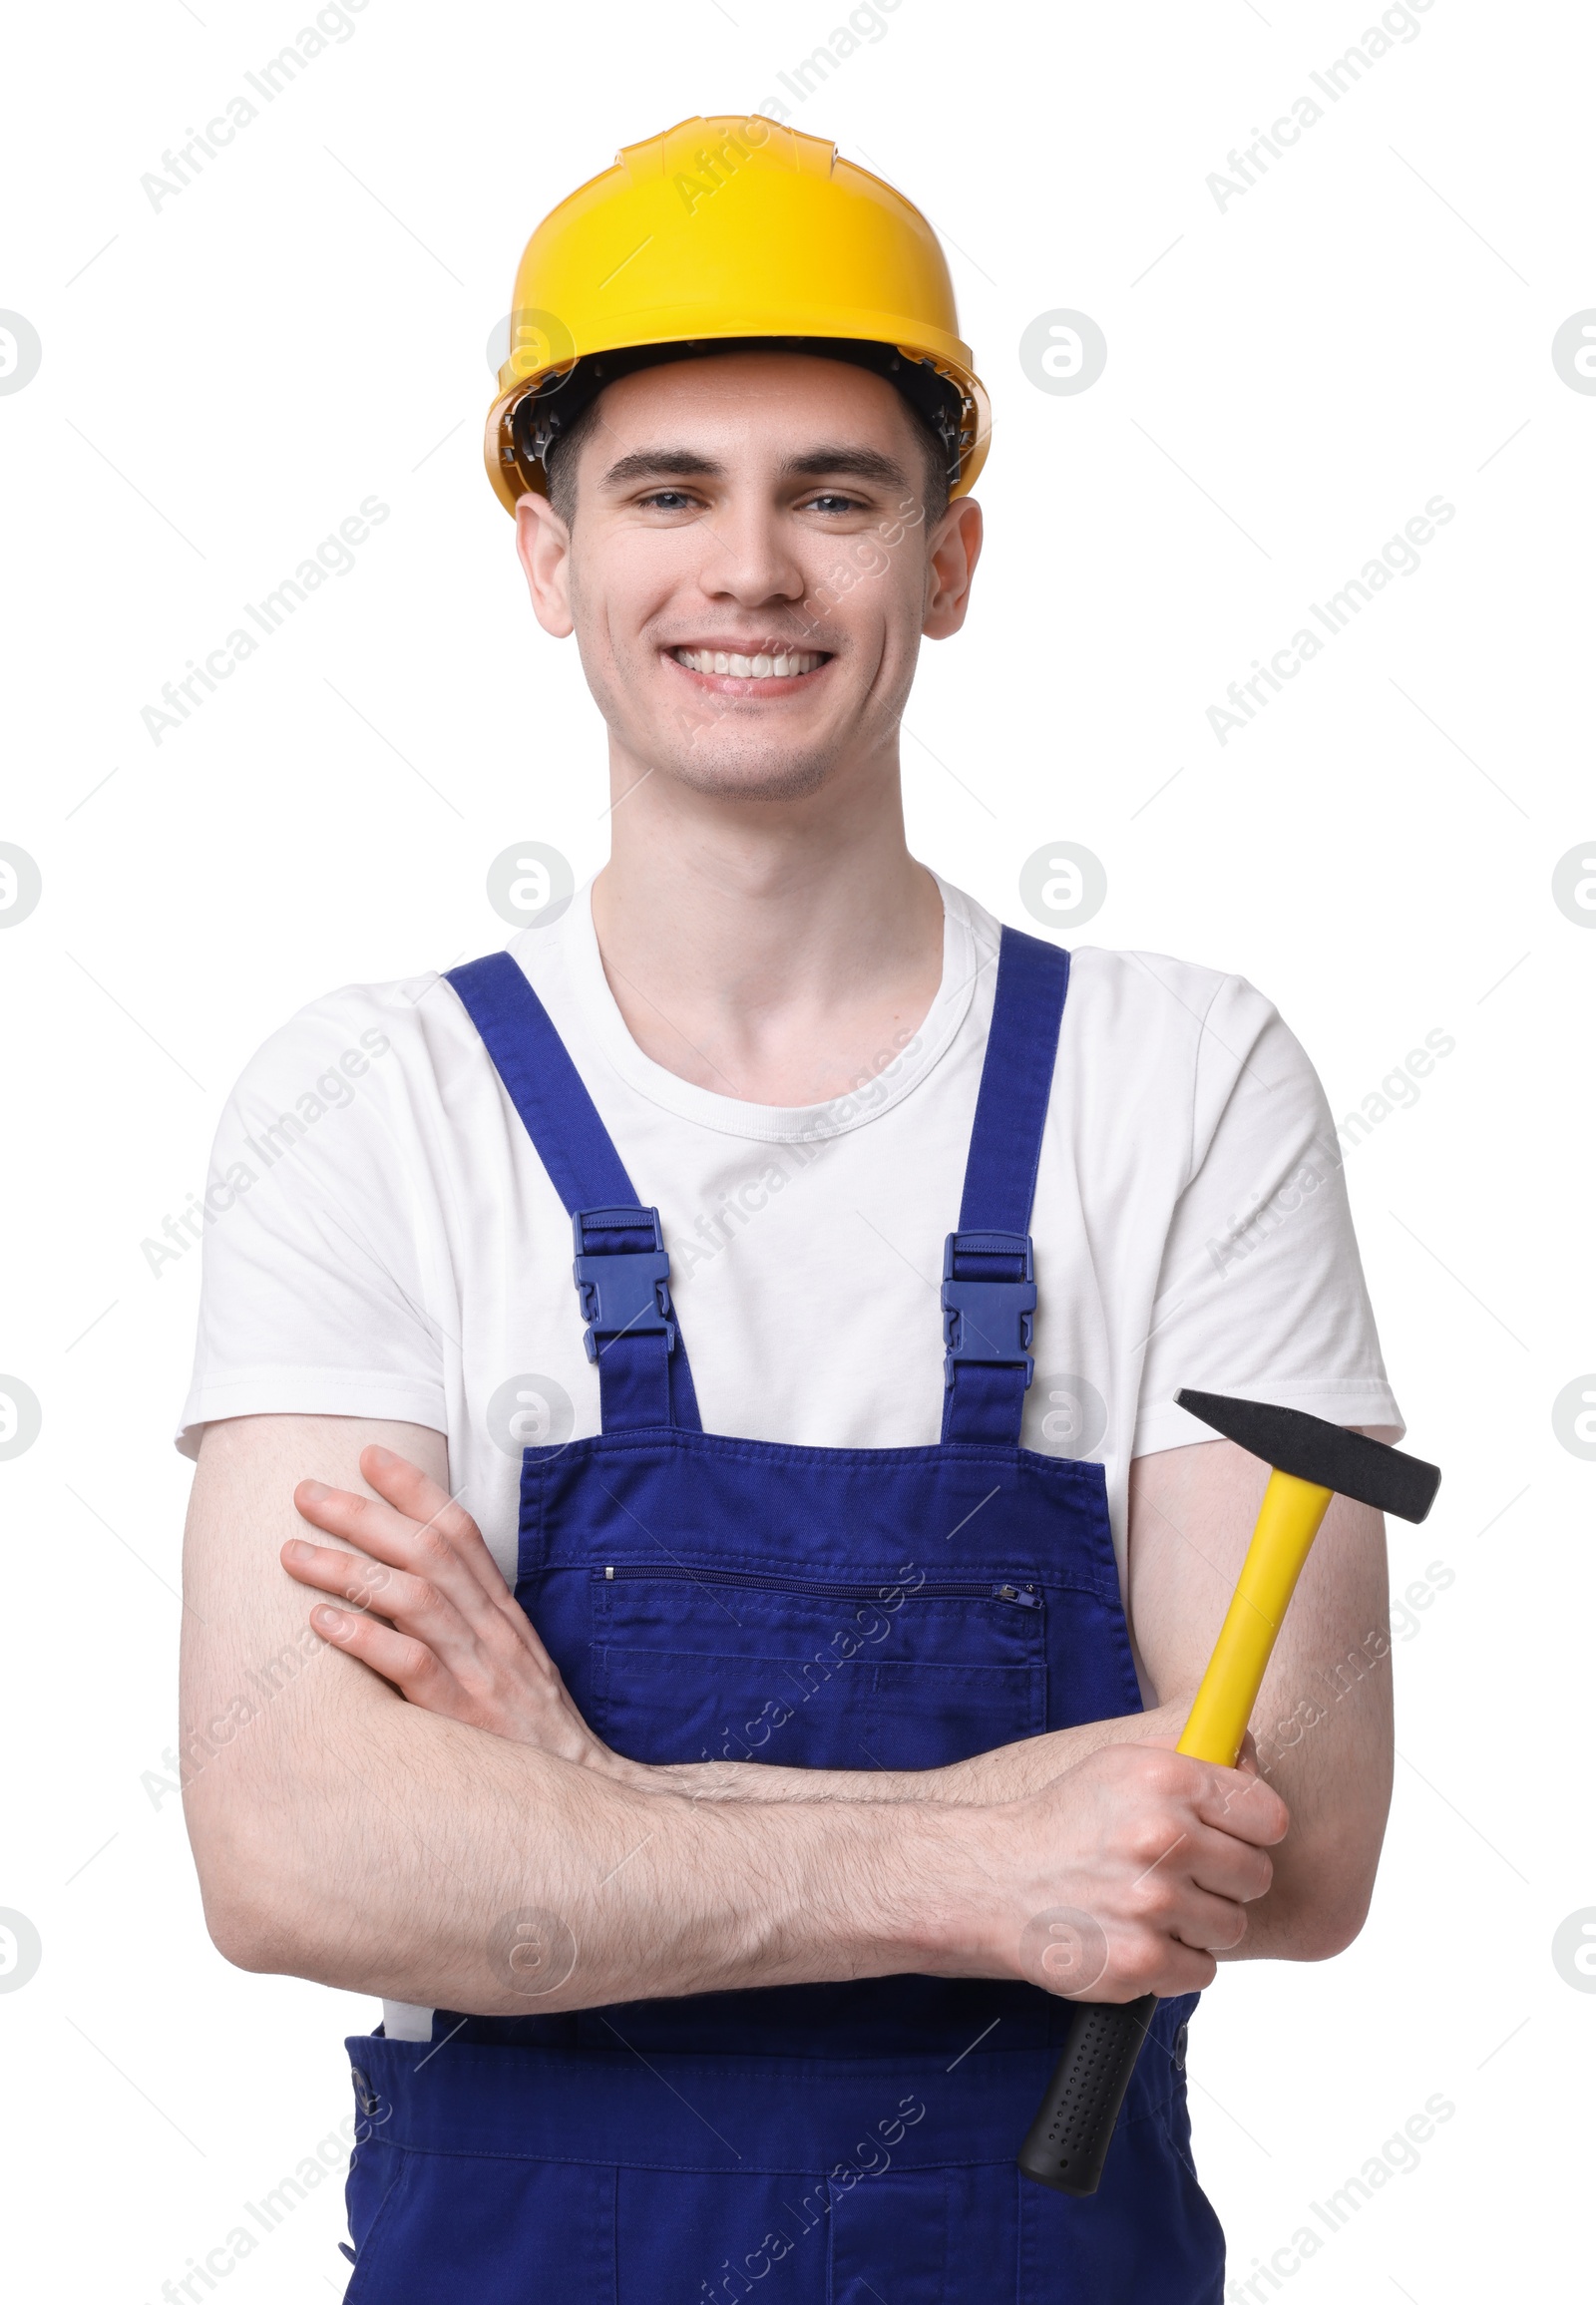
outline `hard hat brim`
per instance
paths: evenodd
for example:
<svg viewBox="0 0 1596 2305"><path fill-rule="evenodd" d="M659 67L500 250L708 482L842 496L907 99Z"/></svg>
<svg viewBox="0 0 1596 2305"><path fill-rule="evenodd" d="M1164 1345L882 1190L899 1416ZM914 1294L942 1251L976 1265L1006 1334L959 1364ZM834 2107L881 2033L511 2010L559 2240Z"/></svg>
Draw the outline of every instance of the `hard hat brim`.
<svg viewBox="0 0 1596 2305"><path fill-rule="evenodd" d="M583 356L616 349L630 355L698 343L711 355L718 337L740 344L764 339L776 350L797 350L802 339L814 339L819 357L835 356L822 349L823 340L846 339L896 352L913 363L927 363L956 390L963 404L961 427L964 436L958 478L950 484L950 499L969 494L986 461L991 429L991 407L986 389L970 365L966 346L922 327L913 331L894 328L885 317L881 330L836 327L836 314L818 315L815 327L769 324L705 331L701 312L694 312L688 324L653 335L650 344L584 345ZM547 494L547 477L541 460L524 454L517 440L516 413L524 402L547 394L555 380L571 375L581 362L567 357L522 374L508 361L500 371L500 391L489 411L485 430L484 457L488 476L501 503L512 515L524 493ZM647 366L647 359L631 359L632 367Z"/></svg>

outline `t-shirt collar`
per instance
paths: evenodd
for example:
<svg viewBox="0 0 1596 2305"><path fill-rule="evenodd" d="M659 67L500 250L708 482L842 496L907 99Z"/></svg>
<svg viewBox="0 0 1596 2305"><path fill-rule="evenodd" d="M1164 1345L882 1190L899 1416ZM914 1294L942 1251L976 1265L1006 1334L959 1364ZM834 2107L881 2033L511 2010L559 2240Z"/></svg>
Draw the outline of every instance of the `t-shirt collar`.
<svg viewBox="0 0 1596 2305"><path fill-rule="evenodd" d="M718 1133L769 1142L803 1142L846 1134L880 1116L911 1095L946 1053L970 1013L980 977L996 958L981 951L965 898L938 877L944 908L943 975L929 1011L901 1047L884 1046L873 1072L837 1099L802 1107L771 1106L735 1099L686 1081L648 1057L632 1039L605 977L592 915L591 881L578 891L563 918L545 931L527 931L516 949L518 959L537 963L532 939L560 938L568 982L585 1038L598 1046L608 1066L627 1086L659 1108Z"/></svg>

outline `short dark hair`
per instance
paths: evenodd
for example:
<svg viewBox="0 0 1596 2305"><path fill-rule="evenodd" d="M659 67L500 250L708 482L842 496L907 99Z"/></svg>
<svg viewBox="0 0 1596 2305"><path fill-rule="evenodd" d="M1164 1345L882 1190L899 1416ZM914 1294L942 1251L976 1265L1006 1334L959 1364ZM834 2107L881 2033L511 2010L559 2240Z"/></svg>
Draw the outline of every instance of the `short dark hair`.
<svg viewBox="0 0 1596 2305"><path fill-rule="evenodd" d="M569 529L575 517L577 469L581 448L596 426L601 393L591 399L548 449L545 460L547 492L553 509ZM899 396L923 454L924 466L923 490L926 528L934 528L948 509L951 491L947 448L932 424L905 395Z"/></svg>

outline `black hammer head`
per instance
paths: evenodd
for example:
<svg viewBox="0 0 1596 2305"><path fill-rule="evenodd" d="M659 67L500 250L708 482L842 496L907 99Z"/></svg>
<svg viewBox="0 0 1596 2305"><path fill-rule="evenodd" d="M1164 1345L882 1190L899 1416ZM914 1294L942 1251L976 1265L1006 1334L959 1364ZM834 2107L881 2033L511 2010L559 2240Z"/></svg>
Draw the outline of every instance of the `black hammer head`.
<svg viewBox="0 0 1596 2305"><path fill-rule="evenodd" d="M1429 1511L1441 1478L1438 1468L1388 1445L1299 1410L1183 1388L1176 1396L1177 1405L1277 1469L1411 1522L1421 1522Z"/></svg>

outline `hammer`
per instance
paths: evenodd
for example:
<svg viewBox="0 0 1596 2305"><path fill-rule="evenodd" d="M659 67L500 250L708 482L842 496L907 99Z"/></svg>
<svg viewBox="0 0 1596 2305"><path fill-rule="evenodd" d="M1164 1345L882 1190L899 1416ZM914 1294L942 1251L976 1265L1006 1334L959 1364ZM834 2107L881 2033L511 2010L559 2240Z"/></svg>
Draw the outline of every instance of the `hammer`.
<svg viewBox="0 0 1596 2305"><path fill-rule="evenodd" d="M1320 1418L1289 1408L1183 1388L1175 1397L1179 1406L1273 1467L1238 1583L1176 1750L1209 1761L1234 1767L1283 1618L1308 1554L1335 1494L1417 1523L1426 1517L1440 1482L1439 1468ZM1095 2192L1139 2049L1157 2004L1150 1993L1126 2004L1075 2003L1062 2055L1017 2159L1021 2172L1056 2191L1080 2198Z"/></svg>

